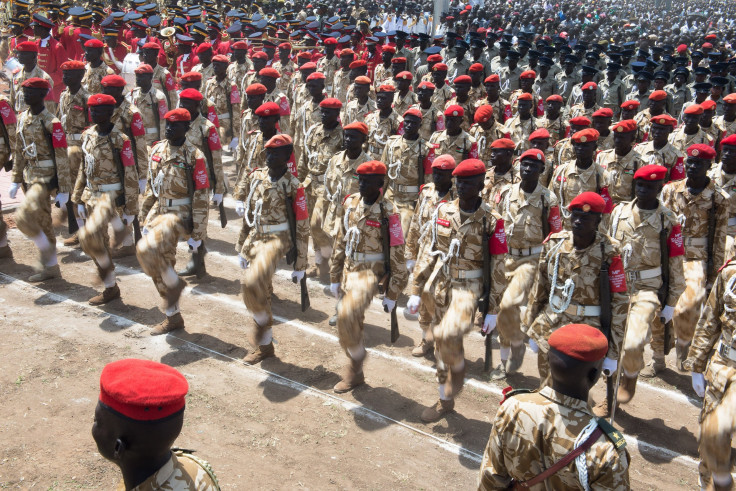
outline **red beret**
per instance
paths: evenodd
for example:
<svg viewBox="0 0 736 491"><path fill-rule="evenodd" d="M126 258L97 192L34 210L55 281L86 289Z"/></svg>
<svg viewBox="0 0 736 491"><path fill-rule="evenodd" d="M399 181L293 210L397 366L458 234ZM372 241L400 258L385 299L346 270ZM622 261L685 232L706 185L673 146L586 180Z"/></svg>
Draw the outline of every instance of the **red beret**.
<svg viewBox="0 0 736 491"><path fill-rule="evenodd" d="M353 130L358 131L363 134L367 135L369 130L367 125L365 123L361 122L353 122L343 127L343 130Z"/></svg>
<svg viewBox="0 0 736 491"><path fill-rule="evenodd" d="M203 94L197 90L192 88L188 88L181 91L179 95L179 99L186 99L195 101L199 101L203 100Z"/></svg>
<svg viewBox="0 0 736 491"><path fill-rule="evenodd" d="M478 63L472 63L468 70L470 72L482 72L484 68L482 64Z"/></svg>
<svg viewBox="0 0 736 491"><path fill-rule="evenodd" d="M572 139L573 143L580 143L593 142L597 141L600 135L598 131L592 128L587 128L573 134Z"/></svg>
<svg viewBox="0 0 736 491"><path fill-rule="evenodd" d="M363 67L368 65L367 64L366 60L360 59L361 60L356 60L350 63L349 68L352 69Z"/></svg>
<svg viewBox="0 0 736 491"><path fill-rule="evenodd" d="M306 80L308 81L315 80L323 80L326 78L324 74L320 72L314 72L308 76Z"/></svg>
<svg viewBox="0 0 736 491"><path fill-rule="evenodd" d="M167 112L164 117L167 121L174 122L187 121L191 121L191 115L188 110L181 108L177 108Z"/></svg>
<svg viewBox="0 0 736 491"><path fill-rule="evenodd" d="M268 102L261 104L255 111L256 116L267 116L280 115L280 108L278 104L274 102Z"/></svg>
<svg viewBox="0 0 736 491"><path fill-rule="evenodd" d="M704 42L701 47L705 49L712 48L714 48L713 47L712 43L708 42Z"/></svg>
<svg viewBox="0 0 736 491"><path fill-rule="evenodd" d="M87 103L88 106L95 106L110 105L115 106L116 102L115 98L109 95L105 94L94 94L89 97Z"/></svg>
<svg viewBox="0 0 736 491"><path fill-rule="evenodd" d="M153 421L165 418L183 410L185 406L185 397L188 391L188 384L186 378L174 368L154 361L134 359L124 359L110 363L103 368L100 378L100 392L99 401L109 408L125 417L139 421Z"/></svg>
<svg viewBox="0 0 736 491"><path fill-rule="evenodd" d="M20 86L27 88L50 89L50 84L47 80L37 77L33 77L25 80Z"/></svg>
<svg viewBox="0 0 736 491"><path fill-rule="evenodd" d="M213 62L217 62L228 63L230 62L229 58L225 55L221 54L216 54L212 59Z"/></svg>
<svg viewBox="0 0 736 491"><path fill-rule="evenodd" d="M393 59L392 57L391 63L394 64L406 63L407 61L405 57L394 57Z"/></svg>
<svg viewBox="0 0 736 491"><path fill-rule="evenodd" d="M492 74L485 78L484 83L489 83L500 82L500 78L499 75L495 74Z"/></svg>
<svg viewBox="0 0 736 491"><path fill-rule="evenodd" d="M520 76L521 79L535 79L536 77L536 72L533 70L526 70L521 73Z"/></svg>
<svg viewBox="0 0 736 491"><path fill-rule="evenodd" d="M230 49L233 50L247 50L248 48L247 43L244 41L238 41L230 45Z"/></svg>
<svg viewBox="0 0 736 491"><path fill-rule="evenodd" d="M126 83L125 79L118 75L107 75L101 79L101 85L104 87L125 87Z"/></svg>
<svg viewBox="0 0 736 491"><path fill-rule="evenodd" d="M427 57L427 61L430 62L442 62L443 59L441 55L439 54L432 54Z"/></svg>
<svg viewBox="0 0 736 491"><path fill-rule="evenodd" d="M570 125L579 126L590 127L591 123L590 119L584 116L579 116L569 120Z"/></svg>
<svg viewBox="0 0 736 491"><path fill-rule="evenodd" d="M701 103L700 104L704 111L708 111L713 110L716 108L716 102L710 99L707 99Z"/></svg>
<svg viewBox="0 0 736 491"><path fill-rule="evenodd" d="M618 122L612 126L611 130L618 133L625 132L631 132L637 130L637 125L636 121L632 119L624 120Z"/></svg>
<svg viewBox="0 0 736 491"><path fill-rule="evenodd" d="M595 117L609 118L613 117L613 111L609 108L602 108L595 111L592 115L592 117L597 118Z"/></svg>
<svg viewBox="0 0 736 491"><path fill-rule="evenodd" d="M460 162L453 171L452 175L458 177L468 177L480 175L485 174L486 170L484 163L480 160L476 159L467 159Z"/></svg>
<svg viewBox="0 0 736 491"><path fill-rule="evenodd" d="M684 114L702 115L703 111L703 107L701 105L697 104L692 104L683 110Z"/></svg>
<svg viewBox="0 0 736 491"><path fill-rule="evenodd" d="M667 98L667 94L668 93L663 90L655 90L650 94L648 99L652 101L659 101L664 100Z"/></svg>
<svg viewBox="0 0 736 491"><path fill-rule="evenodd" d="M153 49L158 50L160 49L160 45L154 42L147 42L140 48L143 49Z"/></svg>
<svg viewBox="0 0 736 491"><path fill-rule="evenodd" d="M736 145L736 134L732 134L722 140L721 145Z"/></svg>
<svg viewBox="0 0 736 491"><path fill-rule="evenodd" d="M393 85L385 84L379 86L377 91L378 93L387 92L394 93L396 89Z"/></svg>
<svg viewBox="0 0 736 491"><path fill-rule="evenodd" d="M355 84L366 85L371 85L371 81L370 78L364 75L363 75L356 77L354 81Z"/></svg>
<svg viewBox="0 0 736 491"><path fill-rule="evenodd" d="M330 37L323 40L323 45L335 45L337 44L337 40L333 37Z"/></svg>
<svg viewBox="0 0 736 491"><path fill-rule="evenodd" d="M95 38L88 40L84 43L84 47L89 48L102 48L104 47L104 43L100 40Z"/></svg>
<svg viewBox="0 0 736 491"><path fill-rule="evenodd" d="M471 84L472 80L470 76L466 75L459 75L461 76L457 76L454 80L453 83L458 84L458 83L462 84L464 83Z"/></svg>
<svg viewBox="0 0 736 491"><path fill-rule="evenodd" d="M310 61L303 64L298 67L298 70L303 71L310 70L314 70L318 69L316 63ZM303 52L298 55L297 56L299 59L300 55L306 54L308 56L301 56L302 58L311 59L311 55L307 52Z"/></svg>
<svg viewBox="0 0 736 491"><path fill-rule="evenodd" d="M641 179L649 181L654 181L661 180L665 179L667 172L667 168L661 165L651 164L642 167L638 169L634 175L634 179Z"/></svg>
<svg viewBox="0 0 736 491"><path fill-rule="evenodd" d="M454 170L457 165L453 156L449 154L444 154L435 158L431 166L432 168L436 168L444 170Z"/></svg>
<svg viewBox="0 0 736 491"><path fill-rule="evenodd" d="M278 49L281 50L290 50L292 49L292 45L288 42L283 42L278 45Z"/></svg>
<svg viewBox="0 0 736 491"><path fill-rule="evenodd" d="M628 100L623 102L620 107L623 109L630 110L636 108L640 106L640 102L638 100L632 99L633 100Z"/></svg>
<svg viewBox="0 0 736 491"><path fill-rule="evenodd" d="M682 53L686 51L687 49L687 45L685 44L679 44L676 49L677 53Z"/></svg>
<svg viewBox="0 0 736 491"><path fill-rule="evenodd" d="M545 161L545 155L541 150L537 149L529 149L520 155L520 160L527 158L535 160L544 163Z"/></svg>
<svg viewBox="0 0 736 491"><path fill-rule="evenodd" d="M84 62L77 60L68 60L61 64L61 69L64 70L85 70L86 66Z"/></svg>
<svg viewBox="0 0 736 491"><path fill-rule="evenodd" d="M474 123L483 123L489 121L493 115L493 107L489 105L485 104L478 107L474 115Z"/></svg>
<svg viewBox="0 0 736 491"><path fill-rule="evenodd" d="M523 92L517 98L518 101L525 100L529 101L533 100L532 95L531 93Z"/></svg>
<svg viewBox="0 0 736 491"><path fill-rule="evenodd" d="M711 33L711 34L706 35L704 39L707 40L716 40L717 38L716 34Z"/></svg>
<svg viewBox="0 0 736 491"><path fill-rule="evenodd" d="M38 53L38 47L34 42L28 41L23 41L25 42L18 43L16 46L16 51L23 52L33 52Z"/></svg>
<svg viewBox="0 0 736 491"><path fill-rule="evenodd" d="M342 103L339 99L333 98L325 98L320 102L319 107L327 108L332 109L338 109L342 108L343 104Z"/></svg>
<svg viewBox="0 0 736 491"><path fill-rule="evenodd" d="M678 123L676 119L671 116L666 114L661 115L652 117L650 121L655 124L664 125L668 125L672 127L676 127Z"/></svg>
<svg viewBox="0 0 736 491"><path fill-rule="evenodd" d="M398 73L395 77L395 79L409 80L409 81L413 80L413 75L408 71L403 71Z"/></svg>
<svg viewBox="0 0 736 491"><path fill-rule="evenodd" d="M368 161L361 164L357 167L356 172L359 175L384 175L387 173L387 169L384 163L376 160L371 160L373 161Z"/></svg>
<svg viewBox="0 0 736 491"><path fill-rule="evenodd" d="M426 81L422 81L417 87L417 89L432 89L432 90L436 89L436 86L431 82Z"/></svg>
<svg viewBox="0 0 736 491"><path fill-rule="evenodd" d="M422 119L422 114L420 110L416 108L409 108L404 112L403 116L404 118L407 116L413 116Z"/></svg>
<svg viewBox="0 0 736 491"><path fill-rule="evenodd" d="M557 94L552 94L554 95L550 95L546 100L546 102L554 102L552 101L561 102L562 104L563 100L561 96Z"/></svg>
<svg viewBox="0 0 736 491"><path fill-rule="evenodd" d="M581 90L594 90L598 88L597 84L594 82L590 81L586 83L581 87Z"/></svg>
<svg viewBox="0 0 736 491"><path fill-rule="evenodd" d="M202 74L203 73L199 72L190 71L185 73L181 76L181 80L186 82L197 81L202 80Z"/></svg>
<svg viewBox="0 0 736 491"><path fill-rule="evenodd" d="M550 138L551 135L550 135L549 131L545 128L539 128L533 132L529 135L528 140L531 141L537 139Z"/></svg>
<svg viewBox="0 0 736 491"><path fill-rule="evenodd" d="M605 357L608 350L608 341L606 337L600 330L585 324L569 324L554 331L550 336L548 340L549 346L557 351L577 360L587 362L593 362L598 361Z"/></svg>
<svg viewBox="0 0 736 491"><path fill-rule="evenodd" d="M605 201L602 196L597 193L589 191L590 192L583 192L571 201L568 206L568 210L579 209L585 212L589 212L590 211L598 213L603 213L606 206Z"/></svg>
<svg viewBox="0 0 736 491"><path fill-rule="evenodd" d="M351 55L349 56L354 56L355 54L355 53L352 49L348 48L347 48L340 50L339 56L341 57Z"/></svg>
<svg viewBox="0 0 736 491"><path fill-rule="evenodd" d="M508 138L502 138L494 140L491 144L489 148L496 149L508 149L512 150L515 149L515 145L514 141Z"/></svg>
<svg viewBox="0 0 736 491"><path fill-rule="evenodd" d="M722 98L722 99L724 102L733 104L736 103L736 93L731 93Z"/></svg>
<svg viewBox="0 0 736 491"><path fill-rule="evenodd" d="M461 106L457 105L451 105L445 109L444 114L446 116L451 117L455 116L459 117L463 117L464 115L464 110Z"/></svg>
<svg viewBox="0 0 736 491"><path fill-rule="evenodd" d="M432 68L433 71L446 71L448 70L448 66L444 63L436 63Z"/></svg>
<svg viewBox="0 0 736 491"><path fill-rule="evenodd" d="M251 55L251 59L261 59L266 60L268 59L268 55L264 52L263 51L260 51L256 52Z"/></svg>
<svg viewBox="0 0 736 491"><path fill-rule="evenodd" d="M135 74L153 74L153 68L148 64L142 63L144 64L139 65L134 71Z"/></svg>
<svg viewBox="0 0 736 491"><path fill-rule="evenodd" d="M208 50L208 49L212 49L212 45L210 43L204 42L199 45L195 50L195 54L200 54Z"/></svg>
<svg viewBox="0 0 736 491"><path fill-rule="evenodd" d="M692 157L709 160L714 159L716 155L716 151L710 146L706 144L693 144L687 148L687 156Z"/></svg>
<svg viewBox="0 0 736 491"><path fill-rule="evenodd" d="M280 75L278 71L271 67L265 67L259 71L259 76L263 76L272 78L276 79L280 78Z"/></svg>
<svg viewBox="0 0 736 491"><path fill-rule="evenodd" d="M396 51L395 47L386 45L382 48L382 52L387 53L395 53Z"/></svg>
<svg viewBox="0 0 736 491"><path fill-rule="evenodd" d="M267 88L263 85L259 83L255 83L250 85L246 88L246 95L261 95L266 93L267 92Z"/></svg>
<svg viewBox="0 0 736 491"><path fill-rule="evenodd" d="M293 145L293 141L290 135L284 134L277 134L272 137L264 146L266 148L277 148L290 145Z"/></svg>

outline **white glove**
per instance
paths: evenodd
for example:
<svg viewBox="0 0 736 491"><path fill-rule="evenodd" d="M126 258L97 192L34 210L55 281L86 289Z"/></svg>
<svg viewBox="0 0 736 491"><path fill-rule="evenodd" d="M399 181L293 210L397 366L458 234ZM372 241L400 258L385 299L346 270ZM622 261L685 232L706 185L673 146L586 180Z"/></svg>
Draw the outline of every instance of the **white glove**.
<svg viewBox="0 0 736 491"><path fill-rule="evenodd" d="M245 203L241 201L237 201L236 203L235 210L239 217L245 216L244 215L245 209L244 204Z"/></svg>
<svg viewBox="0 0 736 491"><path fill-rule="evenodd" d="M414 260L407 260L406 263L406 267L407 269L410 273L414 271L413 270L416 264L416 261Z"/></svg>
<svg viewBox="0 0 736 491"><path fill-rule="evenodd" d="M408 310L410 314L416 314L418 311L419 306L421 301L420 296L416 295L411 295L407 303L407 310Z"/></svg>
<svg viewBox="0 0 736 491"><path fill-rule="evenodd" d="M214 195L213 193L212 202L213 202L215 206L219 206L223 199L223 194L219 193L215 193Z"/></svg>
<svg viewBox="0 0 736 491"><path fill-rule="evenodd" d="M239 255L238 258L239 258L239 262L241 269L247 269L249 265L248 261L246 259Z"/></svg>
<svg viewBox="0 0 736 491"><path fill-rule="evenodd" d="M201 240L194 240L193 238L189 238L187 241L187 243L191 249L195 250L198 249L202 242Z"/></svg>
<svg viewBox="0 0 736 491"><path fill-rule="evenodd" d="M618 360L605 357L602 367L603 371L606 376L611 376L617 369L618 364Z"/></svg>
<svg viewBox="0 0 736 491"><path fill-rule="evenodd" d="M496 328L497 320L497 316L492 314L486 314L483 325L482 330L482 334L488 335Z"/></svg>
<svg viewBox="0 0 736 491"><path fill-rule="evenodd" d="M331 283L330 286L330 291L336 299L339 297L339 291L340 283Z"/></svg>
<svg viewBox="0 0 736 491"><path fill-rule="evenodd" d="M132 215L123 214L122 218L126 225L131 225L133 222L136 216Z"/></svg>
<svg viewBox="0 0 736 491"><path fill-rule="evenodd" d="M529 346L530 350L534 353L538 353L539 349L538 345L536 343L533 339L530 338L529 341Z"/></svg>
<svg viewBox="0 0 736 491"><path fill-rule="evenodd" d="M138 182L139 188L139 192L140 194L144 194L146 187L147 179L139 179Z"/></svg>
<svg viewBox="0 0 736 491"><path fill-rule="evenodd" d="M234 137L228 146L229 149L232 150L236 149L238 145L239 141L238 137Z"/></svg>
<svg viewBox="0 0 736 491"><path fill-rule="evenodd" d="M674 311L674 307L669 306L665 306L661 311L660 316L664 319L664 323L666 323L672 320L673 318Z"/></svg>
<svg viewBox="0 0 736 491"><path fill-rule="evenodd" d="M144 236L148 235L149 231L146 227L143 227L141 230L141 235Z"/></svg>
<svg viewBox="0 0 736 491"><path fill-rule="evenodd" d="M396 303L397 302L386 297L384 297L382 304L385 312L391 312L394 310Z"/></svg>
<svg viewBox="0 0 736 491"><path fill-rule="evenodd" d="M65 206L69 199L69 194L67 193L58 193L55 200L59 205L59 206L63 208Z"/></svg>
<svg viewBox="0 0 736 491"><path fill-rule="evenodd" d="M691 372L692 386L698 397L703 398L705 393L705 381L703 373Z"/></svg>
<svg viewBox="0 0 736 491"><path fill-rule="evenodd" d="M12 183L10 186L9 191L9 195L11 199L15 199L17 193L20 188L21 184L19 183Z"/></svg>
<svg viewBox="0 0 736 491"><path fill-rule="evenodd" d="M294 283L299 283L305 275L305 271L301 270L303 271L293 271L291 276Z"/></svg>
<svg viewBox="0 0 736 491"><path fill-rule="evenodd" d="M77 207L77 213L81 219L86 219L87 217L86 209L84 204L78 204Z"/></svg>

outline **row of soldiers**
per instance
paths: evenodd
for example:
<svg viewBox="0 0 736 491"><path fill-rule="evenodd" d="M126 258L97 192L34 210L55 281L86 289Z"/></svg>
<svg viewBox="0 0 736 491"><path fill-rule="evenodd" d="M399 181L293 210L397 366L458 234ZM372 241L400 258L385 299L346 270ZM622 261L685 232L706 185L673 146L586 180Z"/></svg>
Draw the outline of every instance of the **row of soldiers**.
<svg viewBox="0 0 736 491"><path fill-rule="evenodd" d="M234 195L243 225L237 247L244 270L244 300L255 319L253 342L259 347L245 360L253 364L273 354L269 286L277 259L288 252L298 283L306 276L308 236L314 238L316 267L329 274L330 291L340 299L335 322L350 364L336 391L349 391L363 382L362 314L376 289L384 291L383 307L391 313L412 272L408 310L418 313L425 336L416 351L420 357L434 349L438 360L439 401L422 415L431 422L451 411L464 378L462 338L477 321L487 335L498 326L502 350L498 375L519 370L528 335L531 347L545 354L550 333L563 324L581 321L601 328L606 314L612 327L606 372L616 373L620 357L623 373L619 402L631 400L643 362L643 347L651 335L655 356L652 372L663 369L665 344L658 326L673 319L679 366L688 366L688 350L707 288L726 256L732 210L730 185L736 140L725 133L719 141L701 136L704 104L690 104L681 128L670 114L654 112L643 132L635 117L612 123L612 111L596 110L590 117L609 119L596 130L584 115L570 119L570 137L537 127L524 138L497 123L492 90L486 90L487 103L473 106L472 127L459 86L467 80L456 76L454 102L440 109L432 103L438 85L423 80L417 87L417 100L399 114L396 109L411 92L412 73L403 69L376 87L357 65L348 102L324 94L327 76L316 69L293 87L305 97L302 103L277 88L282 74L270 66L247 72L240 89L226 76L232 66L225 57L205 86L222 83L229 104L237 104L236 93L245 93L245 111L219 111L199 89L204 79L200 71L181 77L176 110L163 97L135 98L152 93L154 66L145 63L136 72L137 89L125 98L123 78L109 74L100 78L100 91L69 105L57 120L44 103L52 85L46 77L16 76L10 98L0 110L6 132L6 156L14 159L12 197L22 184L28 194L18 213L18 227L40 247L42 268L32 279L38 281L58 276L49 194L64 208L71 201L82 225L78 238L96 264L106 289L91 301L99 305L119 297L106 233L111 222L117 243L133 242L128 226L140 221L139 260L166 301L167 319L151 332L161 334L184 326L177 304L185 283L174 271L176 241L186 238L193 256L191 271L202 274L209 200L221 205L226 179L214 164L223 142L236 152L238 165ZM89 66L69 61L64 70L69 95L78 95ZM535 106L534 94L523 91L502 110L521 121ZM370 101L373 86L377 106L361 120L338 119L352 108ZM604 263L610 278L610 305L605 308L599 280ZM71 115L91 119L76 132L67 126ZM614 147L595 155L606 129ZM220 123L240 117L240 133ZM293 101L297 116L311 107L310 119L291 119ZM540 376L547 378L546 357L539 355ZM18 50L32 60L33 46L20 44ZM553 95L543 109L563 103ZM242 130L249 118L259 129ZM693 374L694 384L702 389L702 379ZM709 169L720 153L720 167ZM486 84L501 84L492 74ZM483 306L476 321L478 298Z"/></svg>

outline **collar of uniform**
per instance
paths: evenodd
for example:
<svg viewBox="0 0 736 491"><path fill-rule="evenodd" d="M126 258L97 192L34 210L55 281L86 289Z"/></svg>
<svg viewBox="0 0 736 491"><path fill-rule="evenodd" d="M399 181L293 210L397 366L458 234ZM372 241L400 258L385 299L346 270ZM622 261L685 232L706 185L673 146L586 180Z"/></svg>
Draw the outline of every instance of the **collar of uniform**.
<svg viewBox="0 0 736 491"><path fill-rule="evenodd" d="M520 203L519 207L530 206L541 209L542 201L542 197L545 193L545 188L538 183L536 187L532 193L527 193L522 190L518 182L511 187L511 193L509 197L510 201L517 201ZM546 204L549 209L550 203L548 201Z"/></svg>
<svg viewBox="0 0 736 491"><path fill-rule="evenodd" d="M582 180L587 183L589 180L594 178L597 171L597 165L594 158L594 162L586 169L580 169L576 164L576 160L571 160L572 165L569 168L567 175L576 175Z"/></svg>
<svg viewBox="0 0 736 491"><path fill-rule="evenodd" d="M163 489L164 486L169 484L169 481L173 478L178 466L178 460L172 451L171 457L165 464L146 480L131 490L134 491L141 491L149 489ZM118 486L117 491L123 491L126 489L123 481Z"/></svg>
<svg viewBox="0 0 736 491"><path fill-rule="evenodd" d="M364 151L355 159L350 159L347 154L347 151L343 151L343 161L349 164L343 167L343 173L354 173L357 166L364 162L370 161L370 157ZM358 165L352 165L356 163Z"/></svg>
<svg viewBox="0 0 736 491"><path fill-rule="evenodd" d="M577 411L590 415L592 415L592 410L587 402L563 394L555 390L548 386L546 386L539 391L539 394L552 401Z"/></svg>
<svg viewBox="0 0 736 491"><path fill-rule="evenodd" d="M491 214L491 208L489 204L484 201L482 201L480 206L473 214L469 216L463 221L462 219L461 210L459 206L459 199L454 199L449 205L451 208L444 210L447 212L452 212L451 219L454 225L454 227L457 231L461 227L474 222L482 223L483 218Z"/></svg>
<svg viewBox="0 0 736 491"><path fill-rule="evenodd" d="M169 154L165 161L168 162L185 162L185 157L184 149L186 142L182 145L177 147L173 145L166 139L166 148Z"/></svg>

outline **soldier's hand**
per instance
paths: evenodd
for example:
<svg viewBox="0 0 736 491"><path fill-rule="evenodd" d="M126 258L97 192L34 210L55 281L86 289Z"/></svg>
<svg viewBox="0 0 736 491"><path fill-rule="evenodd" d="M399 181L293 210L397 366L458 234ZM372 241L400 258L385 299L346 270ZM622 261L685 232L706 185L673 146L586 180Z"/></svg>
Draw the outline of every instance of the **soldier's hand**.
<svg viewBox="0 0 736 491"><path fill-rule="evenodd" d="M149 231L146 227L143 227L141 230L141 235L144 236L148 235Z"/></svg>
<svg viewBox="0 0 736 491"><path fill-rule="evenodd" d="M602 367L603 373L608 377L609 377L616 372L618 365L618 359L613 359L606 357L604 360Z"/></svg>
<svg viewBox="0 0 736 491"><path fill-rule="evenodd" d="M84 204L78 204L77 207L77 212L78 216L82 219L87 219L87 217L86 208Z"/></svg>
<svg viewBox="0 0 736 491"><path fill-rule="evenodd" d="M411 295L407 303L407 310L408 310L410 314L416 314L420 305L421 300L419 295Z"/></svg>
<svg viewBox="0 0 736 491"><path fill-rule="evenodd" d="M530 338L529 341L529 346L530 350L534 353L538 353L539 349L538 345L536 343L533 339Z"/></svg>
<svg viewBox="0 0 736 491"><path fill-rule="evenodd" d="M55 200L59 205L59 206L63 208L65 206L69 199L69 197L68 193L57 193L56 200Z"/></svg>
<svg viewBox="0 0 736 491"><path fill-rule="evenodd" d="M12 183L10 186L9 191L9 195L11 199L15 199L15 198L20 187L20 183Z"/></svg>
<svg viewBox="0 0 736 491"><path fill-rule="evenodd" d="M239 141L238 137L233 137L228 147L231 151L236 149L238 146Z"/></svg>
<svg viewBox="0 0 736 491"><path fill-rule="evenodd" d="M496 328L497 320L497 316L492 314L487 314L484 319L483 327L482 328L482 332L484 335L488 335Z"/></svg>
<svg viewBox="0 0 736 491"><path fill-rule="evenodd" d="M243 217L244 215L245 210L244 206L244 202L240 201L236 202L235 210L238 215L238 216Z"/></svg>
<svg viewBox="0 0 736 491"><path fill-rule="evenodd" d="M406 260L406 267L407 269L410 273L414 271L413 270L416 264L416 261L414 260Z"/></svg>
<svg viewBox="0 0 736 491"><path fill-rule="evenodd" d="M215 193L212 198L212 202L215 206L219 206L223 199L223 194L219 193Z"/></svg>
<svg viewBox="0 0 736 491"><path fill-rule="evenodd" d="M384 310L384 311L388 313L393 311L395 307L396 303L397 302L386 297L385 296L382 303Z"/></svg>
<svg viewBox="0 0 736 491"><path fill-rule="evenodd" d="M144 194L146 187L147 180L145 179L139 179L138 182L139 190L139 194Z"/></svg>
<svg viewBox="0 0 736 491"><path fill-rule="evenodd" d="M294 283L299 283L301 280L305 275L305 271L293 271L291 276Z"/></svg>
<svg viewBox="0 0 736 491"><path fill-rule="evenodd" d="M694 390L699 397L703 398L705 393L705 381L703 373L691 372L692 384Z"/></svg>
<svg viewBox="0 0 736 491"><path fill-rule="evenodd" d="M243 269L247 269L249 265L248 260L239 255L238 257L239 259L239 264L242 270Z"/></svg>
<svg viewBox="0 0 736 491"><path fill-rule="evenodd" d="M189 238L187 241L187 243L192 250L194 250L198 249L202 242L201 240L194 240L193 238Z"/></svg>
<svg viewBox="0 0 736 491"><path fill-rule="evenodd" d="M339 297L339 293L340 283L331 283L330 286L330 291L337 300Z"/></svg>
<svg viewBox="0 0 736 491"><path fill-rule="evenodd" d="M665 324L669 322L673 319L674 311L674 307L670 306L665 306L661 311L660 316Z"/></svg>

